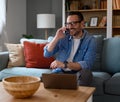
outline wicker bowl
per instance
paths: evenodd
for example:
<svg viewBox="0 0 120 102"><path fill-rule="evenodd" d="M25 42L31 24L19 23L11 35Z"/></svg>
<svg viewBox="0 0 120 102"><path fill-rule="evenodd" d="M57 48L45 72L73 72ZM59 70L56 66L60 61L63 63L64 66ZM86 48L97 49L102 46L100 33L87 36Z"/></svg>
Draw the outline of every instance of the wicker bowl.
<svg viewBox="0 0 120 102"><path fill-rule="evenodd" d="M11 77L5 78L2 80L3 84L4 87L7 92L16 98L26 98L32 96L38 89L40 85L40 78L31 76L13 76L15 77Z"/></svg>

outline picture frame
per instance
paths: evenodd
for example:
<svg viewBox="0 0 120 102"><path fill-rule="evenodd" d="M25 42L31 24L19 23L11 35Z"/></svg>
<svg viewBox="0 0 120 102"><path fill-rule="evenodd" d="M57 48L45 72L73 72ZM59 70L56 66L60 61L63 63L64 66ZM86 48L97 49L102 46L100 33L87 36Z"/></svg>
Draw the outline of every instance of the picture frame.
<svg viewBox="0 0 120 102"><path fill-rule="evenodd" d="M90 26L93 27L97 26L98 24L98 17L91 17L90 20Z"/></svg>

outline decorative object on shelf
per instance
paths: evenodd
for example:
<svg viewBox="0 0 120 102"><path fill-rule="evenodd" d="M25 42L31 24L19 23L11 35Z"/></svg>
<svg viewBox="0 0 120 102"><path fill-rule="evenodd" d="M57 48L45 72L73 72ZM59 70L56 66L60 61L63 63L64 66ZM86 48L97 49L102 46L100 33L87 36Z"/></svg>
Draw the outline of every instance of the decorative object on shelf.
<svg viewBox="0 0 120 102"><path fill-rule="evenodd" d="M33 35L22 34L22 37L25 38L31 39L34 38Z"/></svg>
<svg viewBox="0 0 120 102"><path fill-rule="evenodd" d="M92 9L96 9L96 0L92 0Z"/></svg>
<svg viewBox="0 0 120 102"><path fill-rule="evenodd" d="M90 6L86 5L85 4L82 8L83 10L90 9Z"/></svg>
<svg viewBox="0 0 120 102"><path fill-rule="evenodd" d="M97 26L98 21L98 17L91 17L90 22L90 26L92 27L93 26Z"/></svg>
<svg viewBox="0 0 120 102"><path fill-rule="evenodd" d="M101 27L102 27L106 26L107 22L107 17L105 16L103 16L98 26Z"/></svg>
<svg viewBox="0 0 120 102"><path fill-rule="evenodd" d="M86 21L85 20L84 26L87 27L88 27L88 24L90 24Z"/></svg>
<svg viewBox="0 0 120 102"><path fill-rule="evenodd" d="M65 7L66 7L65 10L67 10L65 11L70 10L70 6L71 2L72 1L66 0Z"/></svg>
<svg viewBox="0 0 120 102"><path fill-rule="evenodd" d="M46 29L51 28L55 28L55 14L37 14L37 28L41 28L45 29L45 39L49 38L48 37L48 30Z"/></svg>

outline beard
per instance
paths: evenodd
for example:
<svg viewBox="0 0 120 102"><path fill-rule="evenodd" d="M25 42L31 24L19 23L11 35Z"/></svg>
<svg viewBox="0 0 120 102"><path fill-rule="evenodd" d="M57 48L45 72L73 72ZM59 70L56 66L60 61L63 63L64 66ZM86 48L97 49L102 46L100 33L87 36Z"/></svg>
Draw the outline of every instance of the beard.
<svg viewBox="0 0 120 102"><path fill-rule="evenodd" d="M81 29L79 30L74 29L76 28L71 28L70 30L70 34L71 36L75 36L79 35L80 31L81 33Z"/></svg>

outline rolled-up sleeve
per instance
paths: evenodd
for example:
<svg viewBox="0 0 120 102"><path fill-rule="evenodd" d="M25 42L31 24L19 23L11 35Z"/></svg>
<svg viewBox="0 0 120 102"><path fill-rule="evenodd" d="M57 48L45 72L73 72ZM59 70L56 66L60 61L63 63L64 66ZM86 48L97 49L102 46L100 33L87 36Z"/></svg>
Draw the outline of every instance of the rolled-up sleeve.
<svg viewBox="0 0 120 102"><path fill-rule="evenodd" d="M49 57L53 56L53 51L49 52L47 49L47 44L44 48L44 57Z"/></svg>

